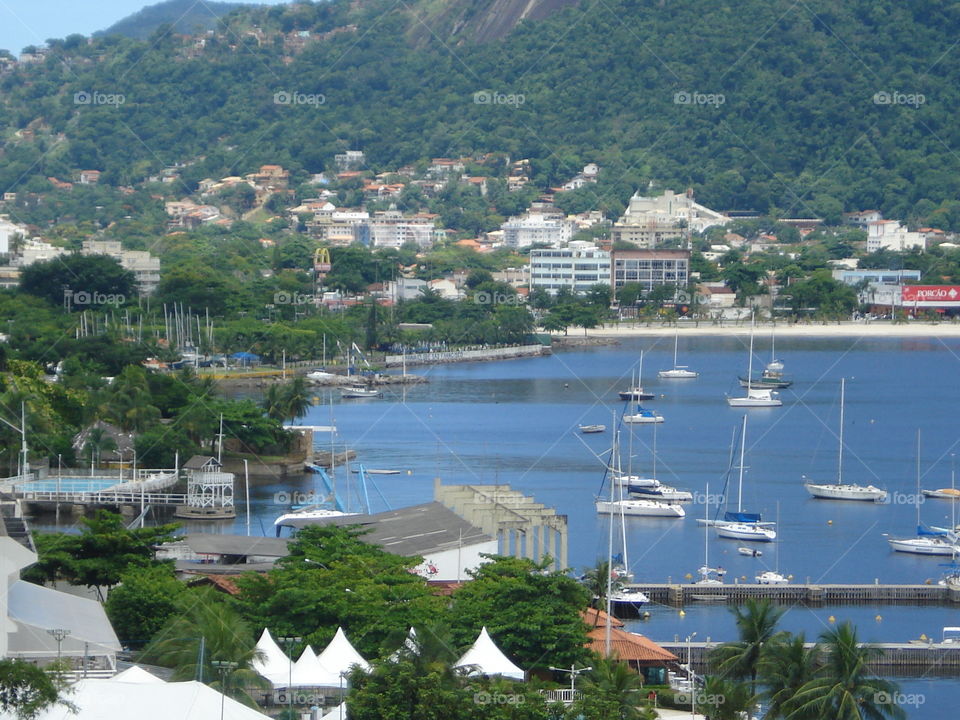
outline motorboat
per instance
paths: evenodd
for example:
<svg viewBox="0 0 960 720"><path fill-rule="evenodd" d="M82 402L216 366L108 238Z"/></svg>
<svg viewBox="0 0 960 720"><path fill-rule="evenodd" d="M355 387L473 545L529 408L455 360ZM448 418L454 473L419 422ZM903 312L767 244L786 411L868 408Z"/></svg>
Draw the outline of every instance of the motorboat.
<svg viewBox="0 0 960 720"><path fill-rule="evenodd" d="M804 486L814 498L840 500L882 502L887 499L887 492L871 484L866 486L854 484L844 483L842 479L844 440L845 377L841 379L840 400L839 442L837 479L836 483L815 483L808 481L804 476Z"/></svg>
<svg viewBox="0 0 960 720"><path fill-rule="evenodd" d="M637 405L635 413L623 416L623 422L630 424L645 424L660 423L664 422L664 418L655 411L641 406Z"/></svg>
<svg viewBox="0 0 960 720"><path fill-rule="evenodd" d="M775 396L779 394L774 391L769 389L763 389L752 387L747 390L747 395L744 397L727 397L727 402L730 407L744 407L748 408L767 407L779 407L783 405L782 400Z"/></svg>
<svg viewBox="0 0 960 720"><path fill-rule="evenodd" d="M658 372L658 377L665 379L690 379L697 378L699 374L697 372L689 370L687 365L682 366L677 364L677 357L679 333L677 332L675 336L673 364L673 368L668 370L662 370Z"/></svg>
<svg viewBox="0 0 960 720"><path fill-rule="evenodd" d="M593 424L591 425L579 425L579 429L581 433L587 434L602 433L606 431L606 425L600 424Z"/></svg>
<svg viewBox="0 0 960 720"><path fill-rule="evenodd" d="M756 582L762 585L785 585L789 583L789 579L785 576L775 571L765 571L756 576Z"/></svg>
<svg viewBox="0 0 960 720"><path fill-rule="evenodd" d="M311 525L320 524L328 520L348 516L358 515L360 513L346 512L314 505L280 515L274 522L275 529L278 537L282 527L287 527L294 529L300 529Z"/></svg>
<svg viewBox="0 0 960 720"><path fill-rule="evenodd" d="M924 489L920 492L926 497L940 499L960 500L960 489L952 488L944 488L940 489Z"/></svg>
<svg viewBox="0 0 960 720"><path fill-rule="evenodd" d="M615 604L622 603L633 605L640 605L650 603L650 598L644 593L637 588L625 587L621 587L611 592L610 597L611 602Z"/></svg>
<svg viewBox="0 0 960 720"><path fill-rule="evenodd" d="M619 500L596 500L596 511L601 514L621 514L625 516L662 517L675 518L684 517L686 513L681 505L653 500L631 498Z"/></svg>
<svg viewBox="0 0 960 720"><path fill-rule="evenodd" d="M318 368L311 371L305 374L305 379L310 382L325 384L332 382L341 377L337 375Z"/></svg>
<svg viewBox="0 0 960 720"><path fill-rule="evenodd" d="M382 395L380 391L373 387L359 386L347 386L340 389L341 397L346 399L357 398L366 398L379 397Z"/></svg>
<svg viewBox="0 0 960 720"><path fill-rule="evenodd" d="M739 540L761 542L771 542L776 539L776 531L769 527L755 523L736 523L732 522L717 525L717 533L719 537Z"/></svg>
<svg viewBox="0 0 960 720"><path fill-rule="evenodd" d="M747 547L738 547L737 550L740 555L751 557L761 557L763 554L761 550Z"/></svg>

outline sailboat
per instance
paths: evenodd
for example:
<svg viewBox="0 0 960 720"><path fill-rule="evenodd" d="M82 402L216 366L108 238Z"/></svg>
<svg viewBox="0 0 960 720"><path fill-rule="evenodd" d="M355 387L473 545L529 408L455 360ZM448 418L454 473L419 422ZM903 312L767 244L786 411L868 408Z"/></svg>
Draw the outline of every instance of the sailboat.
<svg viewBox="0 0 960 720"><path fill-rule="evenodd" d="M653 499L623 498L624 483L620 480L623 476L619 454L619 431L615 431L614 436L614 444L611 453L611 462L615 464L611 481L611 492L609 500L596 499L596 511L601 514L676 518L685 516L685 512L682 506ZM619 487L619 499L614 498L614 487Z"/></svg>
<svg viewBox="0 0 960 720"><path fill-rule="evenodd" d="M844 483L842 476L844 441L843 443L844 424L845 378L841 378L839 438L837 483L813 483L804 478L804 484L809 493L817 498L843 500L883 502L887 496L887 492L872 485L863 486L861 485Z"/></svg>
<svg viewBox="0 0 960 720"><path fill-rule="evenodd" d="M784 403L778 398L773 396L778 394L769 388L756 386L748 383L746 397L727 397L728 406L753 408L760 407L779 407ZM754 338L752 321L751 326L749 349L748 377L752 377L753 357L753 344Z"/></svg>
<svg viewBox="0 0 960 720"><path fill-rule="evenodd" d="M789 583L789 578L783 575L779 571L779 545L780 541L777 541L775 548L775 565L774 569L765 571L755 576L756 582L762 585L784 585ZM777 525L779 525L779 500L777 506Z"/></svg>
<svg viewBox="0 0 960 720"><path fill-rule="evenodd" d="M776 358L774 329L771 329L771 359L762 372L760 378L753 378L752 374L748 373L747 378L741 377L739 379L741 386L746 388L773 389L783 389L789 387L794 383L784 377L784 363Z"/></svg>
<svg viewBox="0 0 960 720"><path fill-rule="evenodd" d="M631 473L626 476L619 476L614 480L619 484L626 487L631 496L660 500L670 502L692 501L692 493L685 490L680 490L662 483L656 478L657 448L656 442L657 434L654 426L652 449L652 473L650 478L643 478L644 482L631 483L629 478L633 477Z"/></svg>
<svg viewBox="0 0 960 720"><path fill-rule="evenodd" d="M655 397L653 393L645 392L642 385L643 352L641 349L639 367L635 380L631 377L631 385L629 389L618 393L621 400L635 401L651 399Z"/></svg>
<svg viewBox="0 0 960 720"><path fill-rule="evenodd" d="M718 536L723 538L762 542L770 542L776 539L776 531L769 527L769 523L762 523L760 514L754 513L746 513L742 511L742 496L746 431L747 427L747 416L744 414L741 437L737 508L737 512L726 512L724 521L716 524Z"/></svg>
<svg viewBox="0 0 960 720"><path fill-rule="evenodd" d="M711 568L709 564L709 528L706 521L705 523L704 534L705 538L704 553L704 565L697 569L700 577L694 584L700 586L715 586L724 584L722 580L724 573L722 569ZM709 484L707 484L705 497L708 499L705 505L704 518L707 522L709 513Z"/></svg>
<svg viewBox="0 0 960 720"><path fill-rule="evenodd" d="M916 508L916 522L917 536L913 538L887 538L892 550L905 553L926 555L949 556L955 555L960 549L957 544L958 538L952 530L944 532L925 528L920 522L920 432L918 428L917 435L917 454L916 483L917 491L914 501Z"/></svg>
<svg viewBox="0 0 960 720"><path fill-rule="evenodd" d="M673 364L673 368L669 370L662 370L658 372L658 377L666 379L690 379L698 377L698 373L694 371L689 370L687 365L682 366L677 364L677 360L679 333L678 330L675 334Z"/></svg>

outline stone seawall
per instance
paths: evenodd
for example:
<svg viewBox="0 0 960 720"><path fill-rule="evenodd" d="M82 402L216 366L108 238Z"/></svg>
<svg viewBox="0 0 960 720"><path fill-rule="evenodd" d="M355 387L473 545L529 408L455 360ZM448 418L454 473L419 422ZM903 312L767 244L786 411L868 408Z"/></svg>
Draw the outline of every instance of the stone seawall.
<svg viewBox="0 0 960 720"><path fill-rule="evenodd" d="M432 352L428 353L413 353L405 356L405 361L408 366L442 363L486 361L538 356L550 354L550 348L539 344L486 349ZM384 362L387 367L398 367L404 365L404 355L387 355Z"/></svg>

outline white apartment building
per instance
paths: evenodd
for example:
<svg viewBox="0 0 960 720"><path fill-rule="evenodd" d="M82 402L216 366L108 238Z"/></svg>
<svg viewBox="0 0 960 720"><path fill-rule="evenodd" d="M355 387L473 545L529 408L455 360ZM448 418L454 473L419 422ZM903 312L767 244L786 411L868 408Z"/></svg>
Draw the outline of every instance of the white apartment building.
<svg viewBox="0 0 960 720"><path fill-rule="evenodd" d="M568 242L576 231L576 224L557 214L529 213L524 216L510 219L501 225L505 245L515 248L525 248L535 244L544 244L557 247L564 243Z"/></svg>
<svg viewBox="0 0 960 720"><path fill-rule="evenodd" d="M136 284L140 295L151 295L156 289L160 280L160 259L145 251L123 250L120 241L86 240L83 244L81 253L85 255L107 255L116 259L123 268L134 274Z"/></svg>
<svg viewBox="0 0 960 720"><path fill-rule="evenodd" d="M353 150L347 150L346 152L334 155L334 160L338 170L343 172L360 169L365 165L365 156L363 151Z"/></svg>
<svg viewBox="0 0 960 720"><path fill-rule="evenodd" d="M628 242L642 248L654 248L668 240L682 237L686 231L701 232L709 227L727 224L730 220L727 216L695 203L692 190L680 195L668 190L660 196L642 196L638 193L631 197L629 204L622 217L612 226L611 235L613 241Z"/></svg>
<svg viewBox="0 0 960 720"><path fill-rule="evenodd" d="M926 235L919 232L910 232L897 221L891 220L877 220L867 224L868 235L866 248L868 252L875 252L882 249L897 252L904 252L917 248L923 252L926 248Z"/></svg>
<svg viewBox="0 0 960 720"><path fill-rule="evenodd" d="M25 240L21 246L18 256L13 263L21 267L25 267L37 262L50 260L59 256L67 251L63 248L54 246L44 241L35 239Z"/></svg>
<svg viewBox="0 0 960 720"><path fill-rule="evenodd" d="M611 273L611 261L609 252L601 250L589 242L576 241L570 243L568 247L556 249L534 249L530 251L530 289L539 287L544 289L551 294L555 294L562 287L566 287L577 293L584 293L592 286L598 284L610 285Z"/></svg>
<svg viewBox="0 0 960 720"><path fill-rule="evenodd" d="M10 221L7 215L0 215L0 254L6 254L10 252L10 247L14 237L18 235L24 238L27 236L28 231L26 227L17 224Z"/></svg>
<svg viewBox="0 0 960 720"><path fill-rule="evenodd" d="M434 225L432 217L417 215L406 217L399 211L391 210L376 212L369 222L369 240L371 247L382 248L398 248L407 243L413 243L423 250L433 246L434 238Z"/></svg>

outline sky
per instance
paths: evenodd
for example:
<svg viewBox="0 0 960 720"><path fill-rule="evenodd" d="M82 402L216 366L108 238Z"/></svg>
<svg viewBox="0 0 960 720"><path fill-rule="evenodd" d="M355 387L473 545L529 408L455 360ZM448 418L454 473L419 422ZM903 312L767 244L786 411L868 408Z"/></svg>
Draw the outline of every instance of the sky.
<svg viewBox="0 0 960 720"><path fill-rule="evenodd" d="M136 12L145 6L155 4L159 0L0 0L0 49L6 49L16 55L27 45L41 45L49 38L63 38L70 34L77 33L88 36L94 32L108 27L117 21ZM259 0L267 4L274 4L279 0ZM245 3L252 0L237 0Z"/></svg>

